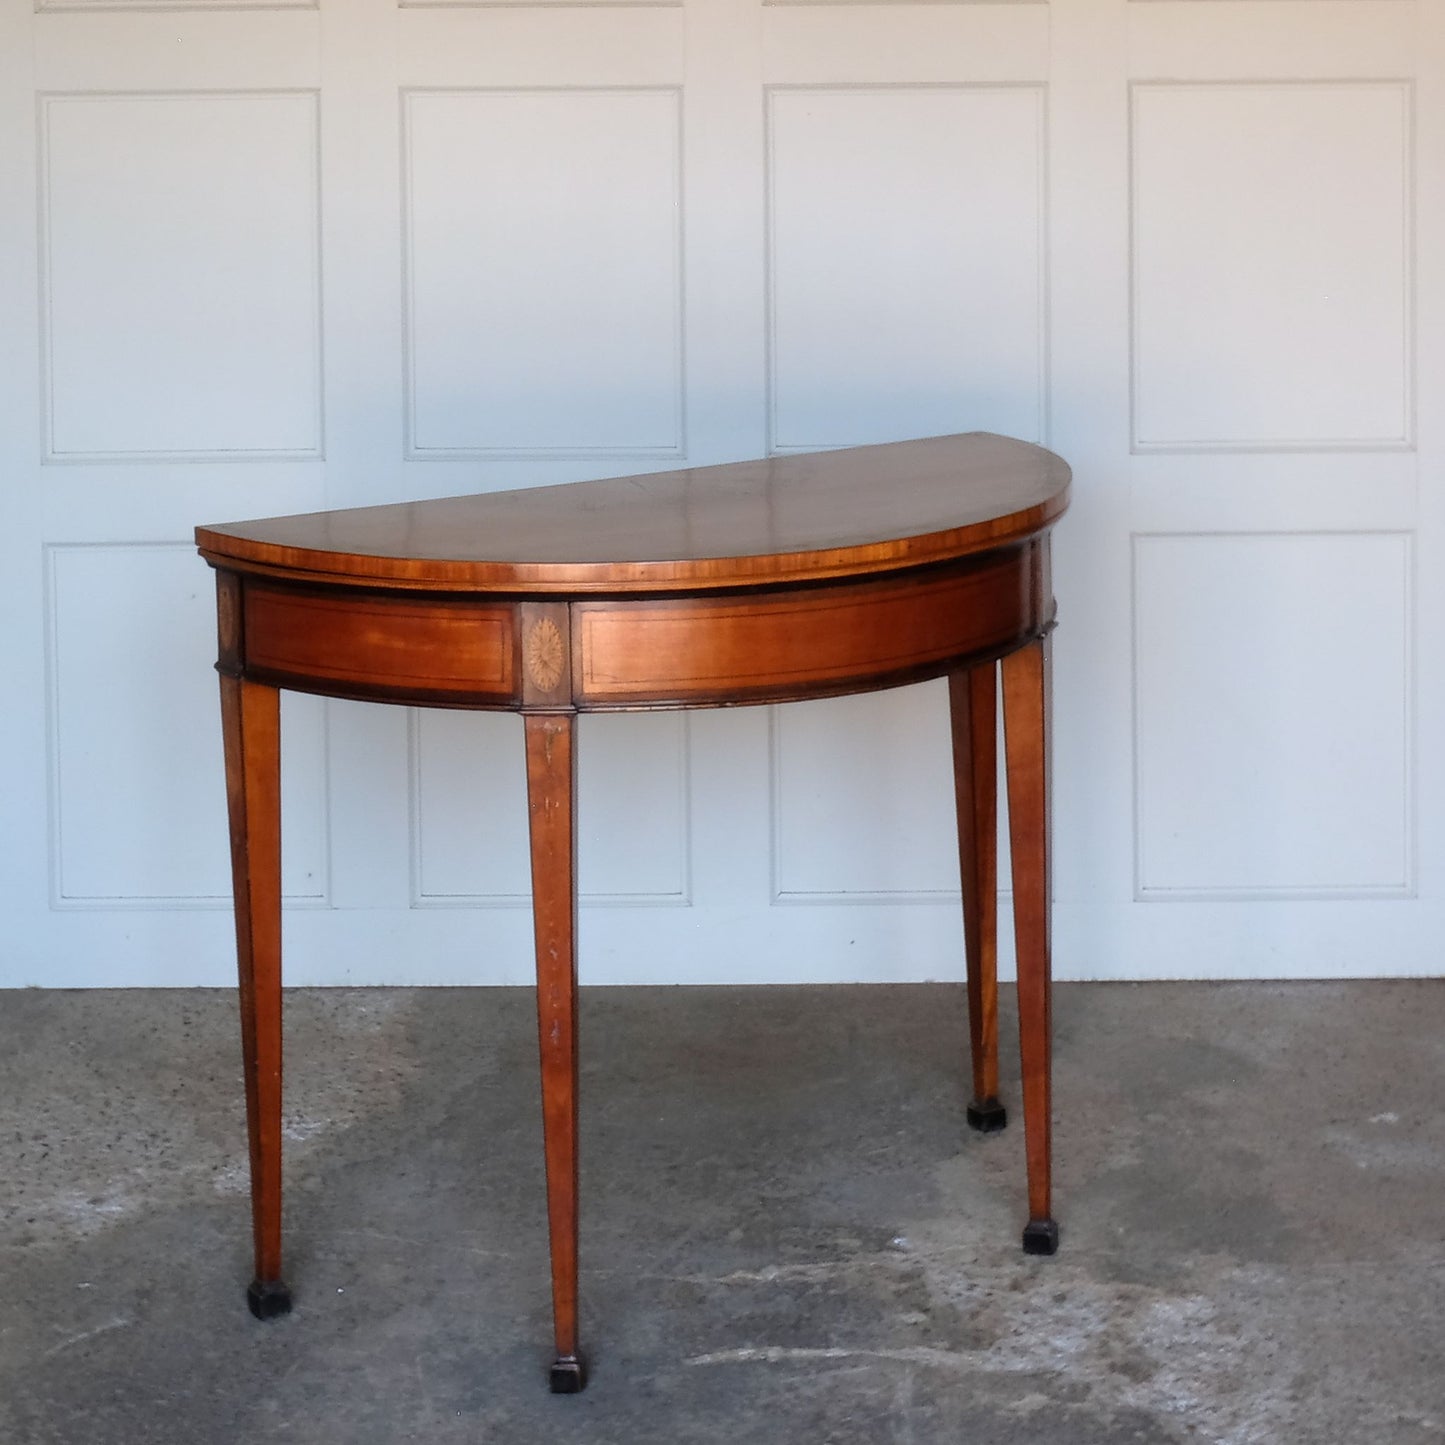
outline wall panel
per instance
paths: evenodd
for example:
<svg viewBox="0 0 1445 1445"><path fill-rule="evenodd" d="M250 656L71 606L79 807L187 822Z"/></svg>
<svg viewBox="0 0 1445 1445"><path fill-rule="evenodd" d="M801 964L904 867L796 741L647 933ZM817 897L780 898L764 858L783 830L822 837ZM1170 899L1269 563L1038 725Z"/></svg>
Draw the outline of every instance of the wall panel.
<svg viewBox="0 0 1445 1445"><path fill-rule="evenodd" d="M230 875L215 650L214 593L209 573L186 544L53 546L48 555L52 893L55 906L158 908L229 905ZM291 902L323 903L328 893L324 704L315 698L286 695L283 713L284 888Z"/></svg>
<svg viewBox="0 0 1445 1445"><path fill-rule="evenodd" d="M54 461L221 459L259 460L320 454L322 447L318 203L317 100L313 94L50 95L42 101L42 310L45 332L46 460Z"/></svg>
<svg viewBox="0 0 1445 1445"><path fill-rule="evenodd" d="M1142 449L1405 447L1412 436L1411 375L1410 88L1398 83L1138 85L1133 92L1134 444Z"/></svg>
<svg viewBox="0 0 1445 1445"><path fill-rule="evenodd" d="M676 456L683 450L679 134L678 95L673 91L416 92L406 97L406 218L410 405L409 448L415 456L510 452Z"/></svg>
<svg viewBox="0 0 1445 1445"><path fill-rule="evenodd" d="M982 428L1038 439L1046 428L1043 227L1043 100L1034 86L775 89L769 95L771 444L774 450L798 450Z"/></svg>
<svg viewBox="0 0 1445 1445"><path fill-rule="evenodd" d="M530 903L526 785L521 725L514 716L418 710L412 727L414 906L465 906ZM578 859L580 896L589 903L687 903L689 870L687 723L682 715L586 716L578 723Z"/></svg>
<svg viewBox="0 0 1445 1445"><path fill-rule="evenodd" d="M1141 899L1172 897L1405 896L1414 888L1412 733L1412 554L1410 537L1398 533L1138 536L1135 541L1137 887Z"/></svg>

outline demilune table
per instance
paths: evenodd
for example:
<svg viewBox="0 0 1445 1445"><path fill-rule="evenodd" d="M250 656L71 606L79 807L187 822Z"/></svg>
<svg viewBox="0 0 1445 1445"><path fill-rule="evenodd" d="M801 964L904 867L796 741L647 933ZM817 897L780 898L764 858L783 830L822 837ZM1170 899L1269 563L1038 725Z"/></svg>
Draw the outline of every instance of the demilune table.
<svg viewBox="0 0 1445 1445"><path fill-rule="evenodd" d="M247 1299L259 1318L286 1313L292 1300L281 1274L281 964L280 689L403 704L520 712L525 739L555 1350L551 1389L577 1392L587 1378L577 1335L578 1113L576 817L576 718L582 713L774 703L859 692L948 676L958 820L973 1087L968 1123L986 1132L1006 1124L998 1093L996 986L996 671L1002 675L1029 1210L1024 1249L1051 1255L1059 1237L1050 1209L1049 723L1050 529L1067 505L1069 469L1057 456L1031 444L975 433L574 484L200 527L197 547L217 573L219 657L250 1155L255 1271Z"/></svg>

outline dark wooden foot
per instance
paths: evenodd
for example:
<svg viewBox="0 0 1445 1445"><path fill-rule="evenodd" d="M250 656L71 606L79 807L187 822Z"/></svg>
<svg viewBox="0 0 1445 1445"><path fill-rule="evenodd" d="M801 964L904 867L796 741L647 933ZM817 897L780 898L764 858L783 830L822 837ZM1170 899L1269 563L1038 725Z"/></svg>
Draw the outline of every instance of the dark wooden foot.
<svg viewBox="0 0 1445 1445"><path fill-rule="evenodd" d="M1058 1249L1059 1237L1058 1225L1052 1219L1030 1220L1023 1233L1023 1249L1026 1254L1048 1256L1054 1255Z"/></svg>
<svg viewBox="0 0 1445 1445"><path fill-rule="evenodd" d="M979 1132L987 1134L1002 1131L1008 1122L1006 1110L996 1097L983 1100L970 1102L966 1111L968 1125Z"/></svg>
<svg viewBox="0 0 1445 1445"><path fill-rule="evenodd" d="M553 1394L569 1394L580 1393L585 1387L587 1380L587 1370L585 1360L579 1355L573 1355L558 1358L550 1368L550 1389Z"/></svg>
<svg viewBox="0 0 1445 1445"><path fill-rule="evenodd" d="M265 1281L253 1280L247 1291L247 1302L251 1313L259 1320L269 1320L289 1313L292 1308L292 1297L288 1286L280 1280Z"/></svg>

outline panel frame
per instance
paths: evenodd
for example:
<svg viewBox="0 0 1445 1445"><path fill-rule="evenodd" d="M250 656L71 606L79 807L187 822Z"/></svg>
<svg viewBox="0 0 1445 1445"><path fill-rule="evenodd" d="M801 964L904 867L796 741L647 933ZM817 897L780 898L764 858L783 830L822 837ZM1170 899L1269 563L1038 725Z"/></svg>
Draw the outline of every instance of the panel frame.
<svg viewBox="0 0 1445 1445"><path fill-rule="evenodd" d="M1183 80L1131 78L1128 83L1128 401L1129 451L1132 456L1415 452L1416 446L1418 391L1416 379L1417 324L1415 191L1417 187L1415 83L1411 77L1355 76L1294 76L1197 77ZM1403 241L1401 301L1402 336L1401 393L1404 428L1399 438L1316 438L1142 439L1140 433L1141 321L1140 291L1139 98L1149 91L1316 90L1341 88L1399 90L1403 96L1402 173L1404 179L1401 222ZM1128 0L1132 3L1152 3L1156 0Z"/></svg>
<svg viewBox="0 0 1445 1445"><path fill-rule="evenodd" d="M945 81L929 79L868 82L766 82L763 87L764 129L764 250L765 357L763 362L765 405L765 443L768 456L858 444L854 441L821 439L786 443L778 441L779 381L777 198L776 118L775 103L779 96L793 94L1012 93L1029 92L1037 102L1037 153L1036 240L1038 259L1035 298L1035 330L1037 415L1033 435L1024 438L1048 447L1051 432L1052 374L1050 325L1051 201L1049 162L1051 147L1049 89L1047 82L1035 80L971 80ZM832 0L805 0L799 8L807 11ZM945 4L972 4L975 0L940 0Z"/></svg>
<svg viewBox="0 0 1445 1445"><path fill-rule="evenodd" d="M961 886L951 884L944 887L800 888L787 886L783 840L785 821L786 714L783 707L775 705L768 708L768 777L769 799L768 821L769 903L772 908L817 908L888 905L961 904ZM956 869L956 845L951 834L957 830L957 820L952 798L948 800L945 833L940 851L950 868ZM925 705L920 694L928 689L923 685L888 691L887 697L911 697L916 708ZM946 713L948 703L946 695L934 699L940 713ZM1002 871L1007 877L1009 852L1005 847L999 855L1005 865ZM941 766L951 767L951 761L945 757Z"/></svg>
<svg viewBox="0 0 1445 1445"><path fill-rule="evenodd" d="M46 772L46 850L49 910L53 913L230 911L234 903L229 887L220 893L94 894L66 892L64 885L64 844L62 814L63 761L62 757L61 650L58 629L58 584L56 561L59 553L162 551L192 557L194 544L161 538L115 541L44 542L43 547L43 587ZM331 730L323 712L321 731L321 774L317 804L321 816L317 891L303 894L284 892L286 909L333 910L333 864L331 788ZM223 793L216 793L218 839L224 839ZM208 578L202 575L200 583L209 593ZM285 720L283 716L283 758L285 753ZM215 739L220 746L219 720Z"/></svg>
<svg viewBox="0 0 1445 1445"><path fill-rule="evenodd" d="M684 460L688 454L687 280L686 274L684 97L682 84L603 84L541 85L402 85L398 94L400 112L403 422L403 458L409 462L528 460ZM672 98L675 123L673 134L673 174L674 214L672 244L674 261L673 298L675 309L671 386L676 442L662 446L419 446L417 442L417 362L414 222L411 102L421 96L528 96L660 95ZM653 10L677 8L669 4L652 4ZM616 9L610 0L592 8Z"/></svg>
<svg viewBox="0 0 1445 1445"><path fill-rule="evenodd" d="M37 195L40 398L40 461L43 466L83 467L144 464L317 462L326 460L326 361L325 328L321 130L321 93L319 87L233 87L160 89L41 89L36 92ZM50 171L48 112L58 102L81 100L155 100L170 101L302 97L311 100L310 307L315 366L314 417L315 445L301 448L244 448L57 451L55 445L55 402L53 356Z"/></svg>
<svg viewBox="0 0 1445 1445"><path fill-rule="evenodd" d="M1195 903L1368 902L1419 898L1418 857L1417 718L1418 692L1416 668L1419 586L1416 567L1417 541L1413 528L1278 530L1236 528L1177 531L1135 531L1130 536L1131 693L1130 698L1130 737L1132 797L1132 853L1133 903ZM1140 543L1157 540L1358 538L1391 537L1404 543L1402 616L1404 621L1401 715L1404 724L1402 797L1404 804L1401 832L1403 876L1399 884L1344 883L1331 885L1149 885L1145 879L1142 756L1140 620L1138 566Z"/></svg>
<svg viewBox="0 0 1445 1445"><path fill-rule="evenodd" d="M470 892L430 893L423 888L423 836L426 826L421 773L423 740L421 708L407 707L409 906L410 910L459 909L531 909L530 890L490 891L480 888ZM678 833L672 844L679 862L680 889L673 891L579 891L578 904L584 908L693 908L693 893L692 760L692 713L679 712L667 715L680 726L680 743L676 783L679 795ZM522 754L521 727L513 724L516 735L514 745L519 767ZM579 738L579 765L585 767L585 738ZM525 846L524 819L518 818L520 848ZM588 724L579 716L579 730L585 733ZM578 824L585 830L585 815Z"/></svg>

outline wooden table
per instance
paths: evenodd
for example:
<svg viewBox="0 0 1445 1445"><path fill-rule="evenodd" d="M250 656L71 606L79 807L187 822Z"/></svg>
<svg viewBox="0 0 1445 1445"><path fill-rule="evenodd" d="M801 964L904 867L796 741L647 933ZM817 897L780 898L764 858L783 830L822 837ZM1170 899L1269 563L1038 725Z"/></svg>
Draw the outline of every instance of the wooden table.
<svg viewBox="0 0 1445 1445"><path fill-rule="evenodd" d="M217 571L219 652L251 1168L255 1270L248 1303L264 1319L291 1308L281 1271L281 945L279 691L522 714L525 736L555 1347L552 1390L580 1391L586 1376L577 1336L576 720L579 713L766 703L867 691L945 675L949 678L973 1076L969 1123L985 1132L1005 1126L997 1089L995 663L1002 666L1029 1207L1024 1249L1050 1255L1059 1237L1050 1210L1050 1017L1048 796L1050 528L1067 506L1069 468L1042 448L987 434L969 434L545 488L321 513L197 528L198 549Z"/></svg>

